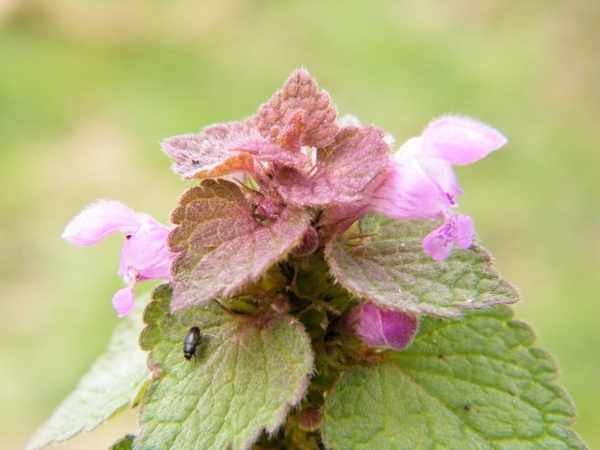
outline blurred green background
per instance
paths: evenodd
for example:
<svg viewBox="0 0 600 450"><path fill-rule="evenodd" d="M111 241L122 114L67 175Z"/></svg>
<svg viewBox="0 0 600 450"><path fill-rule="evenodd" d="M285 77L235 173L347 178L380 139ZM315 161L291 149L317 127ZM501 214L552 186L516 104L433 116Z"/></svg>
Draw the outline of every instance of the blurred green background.
<svg viewBox="0 0 600 450"><path fill-rule="evenodd" d="M2 289L0 304L0 449L20 448L66 395L104 347L118 321L109 300L122 283L116 275L121 239L116 237L89 248L72 247L59 238L64 227L81 208L99 198L114 198L165 223L181 192L188 186L169 171L170 162L157 144L165 137L199 130L210 123L243 119L269 98L295 68L305 66L330 93L342 114L351 113L392 133L399 143L418 134L431 118L447 113L465 114L494 125L510 138L509 145L478 163L457 169L464 191L460 211L473 216L481 243L493 253L500 271L522 292L522 301L514 307L517 318L529 322L539 334L538 345L553 353L561 370L559 381L573 395L580 417L575 427L593 448L600 448L600 267L599 184L600 75L598 57L600 2L423 0L326 2L315 0L289 2L226 0L188 1L0 0L0 253ZM133 413L126 413L89 434L52 448L63 449L103 449L126 432L135 430ZM153 286L141 284L138 293Z"/></svg>

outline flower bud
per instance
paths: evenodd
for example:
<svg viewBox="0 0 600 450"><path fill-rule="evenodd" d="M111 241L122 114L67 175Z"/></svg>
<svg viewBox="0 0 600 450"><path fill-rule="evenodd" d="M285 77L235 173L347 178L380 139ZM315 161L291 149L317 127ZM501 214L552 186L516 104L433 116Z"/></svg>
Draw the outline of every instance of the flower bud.
<svg viewBox="0 0 600 450"><path fill-rule="evenodd" d="M292 255L299 257L306 256L311 254L318 248L319 240L318 235L316 230L311 226L305 232L299 244L291 250Z"/></svg>
<svg viewBox="0 0 600 450"><path fill-rule="evenodd" d="M404 349L409 345L416 334L418 327L418 316L404 312L382 309L372 302L366 302L357 306L350 311L346 319L347 326L362 339L364 343L372 347L387 347L398 350Z"/></svg>
<svg viewBox="0 0 600 450"><path fill-rule="evenodd" d="M300 428L306 431L314 431L318 429L322 425L323 421L323 415L321 410L317 408L312 407L301 411L299 418L299 424Z"/></svg>

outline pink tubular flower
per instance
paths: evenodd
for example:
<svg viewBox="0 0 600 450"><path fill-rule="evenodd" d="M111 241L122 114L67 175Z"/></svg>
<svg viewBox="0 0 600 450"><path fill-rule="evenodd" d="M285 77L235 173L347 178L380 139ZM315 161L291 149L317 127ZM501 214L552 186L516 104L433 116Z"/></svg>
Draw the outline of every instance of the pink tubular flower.
<svg viewBox="0 0 600 450"><path fill-rule="evenodd" d="M364 343L372 347L387 347L398 350L404 349L409 345L416 334L418 327L418 317L412 314L396 311L381 309L374 303L370 302L365 302L353 308L348 315L346 319L346 323L350 329L360 337Z"/></svg>
<svg viewBox="0 0 600 450"><path fill-rule="evenodd" d="M127 236L121 252L121 261L118 274L124 277L129 286L118 291L113 298L113 306L120 317L127 315L132 310L134 303L134 291L133 287L137 282L150 279L170 279L170 265L175 255L167 249L167 236L170 230L146 214L136 213L122 203L109 200L102 200L87 207L69 223L62 236L66 240L73 245L86 246L95 244L109 235L116 233L123 233Z"/></svg>
<svg viewBox="0 0 600 450"><path fill-rule="evenodd" d="M409 139L392 158L382 181L373 191L369 200L369 210L381 212L392 218L404 219L417 218L446 218L446 223L429 234L423 241L423 248L436 260L441 260L448 256L455 241L461 248L469 248L474 238L473 225L470 217L456 214L450 208L457 206L456 196L463 193L456 179L452 164L463 165L477 161L506 143L507 139L495 129L472 119L451 116L435 120L428 125L421 136Z"/></svg>

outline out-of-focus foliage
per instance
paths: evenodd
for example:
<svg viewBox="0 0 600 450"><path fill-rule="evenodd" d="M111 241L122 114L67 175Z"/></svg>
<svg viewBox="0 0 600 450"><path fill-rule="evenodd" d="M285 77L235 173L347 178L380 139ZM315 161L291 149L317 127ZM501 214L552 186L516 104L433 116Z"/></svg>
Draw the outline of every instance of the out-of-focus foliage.
<svg viewBox="0 0 600 450"><path fill-rule="evenodd" d="M418 134L430 119L445 113L462 113L493 124L510 138L507 147L473 166L458 169L465 194L460 211L473 216L480 240L494 255L505 278L520 288L523 301L515 306L516 318L524 318L539 332L538 344L554 354L563 373L560 381L574 397L580 416L575 428L593 449L600 446L595 426L600 422L599 347L599 235L598 130L600 106L598 56L600 4L594 0L567 2L519 2L419 1L274 2L233 0L175 1L122 0L118 2L50 0L1 0L0 15L0 265L3 294L0 303L0 448L20 448L103 350L117 321L109 300L121 284L116 274L120 244L118 237L91 248L72 247L59 239L64 226L81 208L98 198L114 198L166 222L181 192L188 186L169 171L170 160L159 150L159 139L197 130L211 123L241 119L252 114L297 66L305 66L334 97L341 113L351 113L392 133L399 143ZM124 419L56 448L104 448L135 427L130 414Z"/></svg>

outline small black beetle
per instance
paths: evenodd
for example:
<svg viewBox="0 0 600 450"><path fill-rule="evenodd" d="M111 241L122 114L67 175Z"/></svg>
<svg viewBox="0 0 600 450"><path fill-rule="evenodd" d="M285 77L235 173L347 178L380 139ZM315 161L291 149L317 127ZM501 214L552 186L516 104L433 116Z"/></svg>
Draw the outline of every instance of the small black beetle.
<svg viewBox="0 0 600 450"><path fill-rule="evenodd" d="M201 335L199 327L194 326L189 329L184 338L183 345L183 350L184 356L188 361L194 356L196 352L196 348L200 343Z"/></svg>

